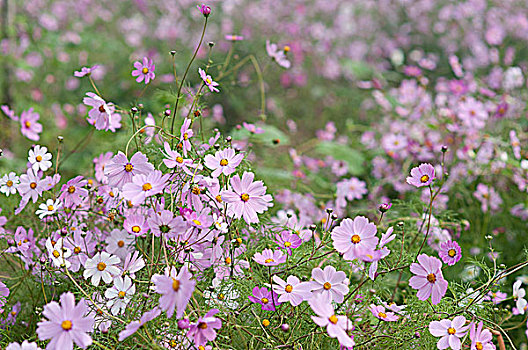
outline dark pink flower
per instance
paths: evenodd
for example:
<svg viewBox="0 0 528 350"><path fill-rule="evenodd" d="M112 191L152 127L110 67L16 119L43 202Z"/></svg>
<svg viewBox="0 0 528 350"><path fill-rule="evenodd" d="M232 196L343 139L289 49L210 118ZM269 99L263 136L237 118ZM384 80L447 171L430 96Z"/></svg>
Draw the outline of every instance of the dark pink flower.
<svg viewBox="0 0 528 350"><path fill-rule="evenodd" d="M194 337L194 342L197 346L201 346L206 345L207 341L211 341L215 339L217 335L215 329L221 328L222 324L221 320L213 316L220 311L217 309L210 309L204 317L200 317L195 323L191 324L190 328L187 334L187 337Z"/></svg>
<svg viewBox="0 0 528 350"><path fill-rule="evenodd" d="M440 244L440 248L439 255L443 262L451 266L457 263L461 258L461 249L456 241L447 241Z"/></svg>
<svg viewBox="0 0 528 350"><path fill-rule="evenodd" d="M82 187L87 185L88 181L84 180L83 176L77 176L66 183L62 186L61 190L61 194L59 199L62 200L65 207L70 207L76 206L81 204L83 199L88 195L88 190Z"/></svg>
<svg viewBox="0 0 528 350"><path fill-rule="evenodd" d="M260 288L257 286L255 286L252 291L253 294L248 297L253 303L257 303L261 305L263 310L271 311L275 311L276 307L281 304L278 300L278 296L276 292L270 291L266 288Z"/></svg>

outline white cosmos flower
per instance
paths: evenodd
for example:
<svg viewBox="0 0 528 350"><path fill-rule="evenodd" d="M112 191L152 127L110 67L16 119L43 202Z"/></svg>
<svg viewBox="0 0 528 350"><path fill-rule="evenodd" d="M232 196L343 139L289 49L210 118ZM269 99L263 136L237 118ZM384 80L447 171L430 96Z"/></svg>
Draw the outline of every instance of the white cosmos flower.
<svg viewBox="0 0 528 350"><path fill-rule="evenodd" d="M227 233L228 231L228 224L225 222L223 222L224 218L221 216L214 213L213 216L214 226L215 224L216 229L223 233Z"/></svg>
<svg viewBox="0 0 528 350"><path fill-rule="evenodd" d="M67 268L71 267L71 263L65 259L71 256L71 250L63 246L63 238L59 238L57 241L53 241L49 237L45 243L49 256L56 267L60 267L63 265Z"/></svg>
<svg viewBox="0 0 528 350"><path fill-rule="evenodd" d="M40 145L36 145L33 149L29 150L28 162L30 162L35 173L40 170L45 171L52 167L52 163L50 160L52 159L52 154L47 152L48 151L47 147L41 147Z"/></svg>
<svg viewBox="0 0 528 350"><path fill-rule="evenodd" d="M526 294L526 290L521 288L522 282L521 280L517 280L513 285L513 297L515 301L516 299L516 307L520 315L525 313L525 306L526 308L528 302L524 299L524 298Z"/></svg>
<svg viewBox="0 0 528 350"><path fill-rule="evenodd" d="M131 244L135 241L135 236L130 234L125 230L113 229L106 240L106 242L108 245L106 249L108 252L117 256L123 261L129 253Z"/></svg>
<svg viewBox="0 0 528 350"><path fill-rule="evenodd" d="M111 309L111 313L115 315L124 313L127 305L130 301L133 295L135 294L136 288L128 276L123 277L119 276L114 279L114 284L112 288L107 289L105 293L105 297L109 299L106 306Z"/></svg>
<svg viewBox="0 0 528 350"><path fill-rule="evenodd" d="M54 201L53 199L48 199L46 202L39 205L39 209L35 212L36 216L37 214L41 220L42 219L46 216L52 215L56 213L56 211L62 207L61 203L58 199Z"/></svg>
<svg viewBox="0 0 528 350"><path fill-rule="evenodd" d="M118 266L117 266L120 262L119 257L110 254L106 252L102 252L95 254L93 258L87 259L84 265L85 269L83 275L85 279L91 278L92 285L97 286L100 284L101 277L105 283L110 283L113 281L113 277L120 274L120 270Z"/></svg>
<svg viewBox="0 0 528 350"><path fill-rule="evenodd" d="M14 172L10 172L7 176L7 174L0 178L0 193L4 193L7 197L11 194L15 194L17 191L17 187L19 183L20 183L19 178Z"/></svg>

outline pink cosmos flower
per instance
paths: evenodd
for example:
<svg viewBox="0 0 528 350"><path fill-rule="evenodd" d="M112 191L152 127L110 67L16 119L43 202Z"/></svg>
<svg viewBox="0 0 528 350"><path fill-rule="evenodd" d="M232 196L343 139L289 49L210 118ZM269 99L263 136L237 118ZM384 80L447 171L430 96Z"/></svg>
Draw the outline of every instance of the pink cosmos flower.
<svg viewBox="0 0 528 350"><path fill-rule="evenodd" d="M106 165L111 160L113 156L112 152L101 153L97 158L92 159L95 166L95 176L96 180L102 183L106 182L105 181L104 173L104 169Z"/></svg>
<svg viewBox="0 0 528 350"><path fill-rule="evenodd" d="M225 40L232 41L239 41L244 40L244 37L239 35L231 34L227 34L224 36Z"/></svg>
<svg viewBox="0 0 528 350"><path fill-rule="evenodd" d="M242 216L248 224L260 222L257 216L257 213L262 213L272 206L272 195L266 194L266 188L262 181L254 181L254 173L244 172L242 180L238 174L231 178L230 183L231 185L231 189L223 191L221 195L222 200L229 204L228 210L231 215L238 219Z"/></svg>
<svg viewBox="0 0 528 350"><path fill-rule="evenodd" d="M349 218L344 219L339 226L333 229L331 235L334 248L339 252L344 254L343 259L351 261L361 256L364 251L371 251L375 249L379 239L376 236L377 230L376 226L363 216L358 216L353 220Z"/></svg>
<svg viewBox="0 0 528 350"><path fill-rule="evenodd" d="M464 101L460 103L458 107L458 111L457 115L467 128L474 129L480 129L484 127L487 119L488 119L488 113L484 104L476 100L472 97L467 97Z"/></svg>
<svg viewBox="0 0 528 350"><path fill-rule="evenodd" d="M133 321L128 324L123 331L119 333L118 339L120 342L124 340L136 332L142 326L148 322L156 318L161 314L161 310L157 307L153 309L144 313L141 317L139 321Z"/></svg>
<svg viewBox="0 0 528 350"><path fill-rule="evenodd" d="M135 69L131 73L133 77L137 77L136 82L140 83L144 80L146 85L151 81L149 80L154 80L155 76L154 69L155 71L155 66L152 60L144 56L143 62L137 61L133 65Z"/></svg>
<svg viewBox="0 0 528 350"><path fill-rule="evenodd" d="M27 202L31 199L35 203L44 190L45 182L32 170L34 169L29 168L26 174L22 174L19 179L21 184L18 184L17 189L19 193L22 197L22 202Z"/></svg>
<svg viewBox="0 0 528 350"><path fill-rule="evenodd" d="M288 230L285 230L280 233L276 234L276 239L275 243L277 243L282 249L286 249L286 250L290 256L292 253L292 249L295 249L299 247L303 242L303 241L299 236L299 235Z"/></svg>
<svg viewBox="0 0 528 350"><path fill-rule="evenodd" d="M83 77L89 75L100 66L97 65L95 65L91 67L82 67L80 71L75 71L74 74L75 77Z"/></svg>
<svg viewBox="0 0 528 350"><path fill-rule="evenodd" d="M501 292L499 291L495 292L489 291L487 295L484 298L484 300L490 301L494 304L498 304L507 299L508 296L507 293Z"/></svg>
<svg viewBox="0 0 528 350"><path fill-rule="evenodd" d="M489 186L479 183L476 188L476 191L473 193L474 197L478 199L481 203L481 211L486 212L489 210L494 211L498 210L503 202L499 194L495 191L493 187Z"/></svg>
<svg viewBox="0 0 528 350"><path fill-rule="evenodd" d="M440 244L440 248L439 255L443 262L451 266L457 263L461 258L461 249L456 241L447 241Z"/></svg>
<svg viewBox="0 0 528 350"><path fill-rule="evenodd" d="M204 16L204 17L208 17L209 16L211 12L211 8L208 6L204 4L200 5L202 6L198 5L197 6L197 7L199 10Z"/></svg>
<svg viewBox="0 0 528 350"><path fill-rule="evenodd" d="M340 207L346 207L346 200L351 201L355 199L360 199L368 192L366 187L366 183L357 178L353 177L352 178L343 180L336 184L337 188L337 195L336 204Z"/></svg>
<svg viewBox="0 0 528 350"><path fill-rule="evenodd" d="M162 310L167 312L167 317L171 318L176 308L176 317L181 318L183 314L195 288L196 282L192 279L192 275L188 270L186 266L183 266L178 274L174 266L169 270L167 267L164 275L155 274L151 279L155 286L155 291L162 295L159 300L159 305Z"/></svg>
<svg viewBox="0 0 528 350"><path fill-rule="evenodd" d="M88 114L88 122L92 125L94 125L97 130L108 130L110 125L112 124L111 120L113 115L115 111L115 106L112 104L107 102L99 96L91 92L89 92L85 95L89 96L83 99L83 103L88 106L92 107Z"/></svg>
<svg viewBox="0 0 528 350"><path fill-rule="evenodd" d="M3 313L4 309L3 308L6 303L7 297L9 296L10 292L10 291L6 285L1 281L0 282L0 313Z"/></svg>
<svg viewBox="0 0 528 350"><path fill-rule="evenodd" d="M274 274L273 279L274 283L272 286L273 291L280 295L278 301L282 303L283 302L290 302L292 306L297 306L306 300L312 299L312 291L311 293L312 286L310 282L301 282L297 277L292 275L288 277L286 281L282 280L281 278Z"/></svg>
<svg viewBox="0 0 528 350"><path fill-rule="evenodd" d="M448 282L443 277L441 269L442 267L442 262L438 259L434 257L430 257L425 254L418 255L418 263L413 263L410 268L411 272L416 275L409 280L409 285L414 289L418 290L417 297L423 301L427 299L431 296L431 301L433 305L438 304L447 291Z"/></svg>
<svg viewBox="0 0 528 350"><path fill-rule="evenodd" d="M219 89L215 87L220 85L219 84L213 80L211 76L206 74L206 72L200 68L199 69L199 74L201 78L205 84L209 89L212 92L219 92Z"/></svg>
<svg viewBox="0 0 528 350"><path fill-rule="evenodd" d="M287 69L291 67L291 63L287 58L285 53L285 49L280 50L278 49L278 45L267 40L266 43L266 50L268 55L278 64L282 67Z"/></svg>
<svg viewBox="0 0 528 350"><path fill-rule="evenodd" d="M217 309L210 309L204 317L200 317L196 322L191 325L187 334L187 338L193 337L195 345L199 346L203 346L209 341L213 341L216 337L216 333L215 329L219 329L222 325L222 321L214 316L220 311Z"/></svg>
<svg viewBox="0 0 528 350"><path fill-rule="evenodd" d="M226 148L226 149L216 152L214 156L209 154L204 157L205 166L213 171L211 176L216 178L222 174L227 176L235 172L237 166L240 164L244 157L242 153L236 154L232 148Z"/></svg>
<svg viewBox="0 0 528 350"><path fill-rule="evenodd" d="M73 349L73 343L84 349L92 344L92 339L87 333L93 332L94 318L85 316L89 313L86 301L82 298L79 303L75 306L75 298L72 292L62 293L60 300L60 304L54 301L45 305L42 314L48 319L38 323L36 331L40 340L44 340L51 339L46 348L53 350L69 350Z"/></svg>
<svg viewBox="0 0 528 350"><path fill-rule="evenodd" d="M144 216L139 214L131 214L126 216L123 225L124 228L127 232L136 236L143 236L149 231L149 227Z"/></svg>
<svg viewBox="0 0 528 350"><path fill-rule="evenodd" d="M117 155L112 158L105 167L104 173L108 178L109 185L118 187L120 190L127 183L132 181L133 176L140 174L146 175L153 171L154 169L153 165L149 163L147 157L140 152L136 152L128 162L128 160L125 154L119 151Z"/></svg>
<svg viewBox="0 0 528 350"><path fill-rule="evenodd" d="M355 344L353 338L346 333L354 329L351 321L344 315L336 315L333 307L329 300L325 296L319 295L308 301L309 305L317 316L311 316L312 320L320 327L326 327L328 333L331 338L336 338L342 346L349 347L353 347Z"/></svg>
<svg viewBox="0 0 528 350"><path fill-rule="evenodd" d="M88 190L82 187L87 185L88 181L83 179L83 176L77 176L66 183L62 186L61 191L61 195L59 196L59 200L63 201L63 205L70 208L81 204L83 199L88 195Z"/></svg>
<svg viewBox="0 0 528 350"><path fill-rule="evenodd" d="M8 105L2 105L1 107L0 105L0 109L4 112L7 117L14 121L19 121L19 117L15 115L15 113L14 111L10 109Z"/></svg>
<svg viewBox="0 0 528 350"><path fill-rule="evenodd" d="M446 349L450 348L454 350L461 350L461 343L460 338L464 337L469 326L464 326L467 320L462 316L457 316L452 320L444 319L440 321L432 321L429 325L429 330L432 335L436 337L441 337L437 344L438 349Z"/></svg>
<svg viewBox="0 0 528 350"><path fill-rule="evenodd" d="M261 253L257 253L253 256L253 260L258 263L265 266L276 266L285 262L286 261L286 257L282 251L278 250L274 251L270 249L266 249Z"/></svg>
<svg viewBox="0 0 528 350"><path fill-rule="evenodd" d="M125 199L130 200L133 205L137 205L142 204L145 200L147 198L163 192L166 186L168 178L171 174L164 174L159 170L155 170L147 174L139 174L132 177L132 182L127 183L123 186L123 190L122 192Z"/></svg>
<svg viewBox="0 0 528 350"><path fill-rule="evenodd" d="M411 176L407 177L407 183L414 186L418 187L429 186L435 179L435 169L430 163L424 163L419 166L411 169Z"/></svg>
<svg viewBox="0 0 528 350"><path fill-rule="evenodd" d="M369 305L369 309L374 316L375 317L383 321L389 322L393 322L398 320L400 318L392 312L387 312L383 306L381 305L377 306L373 304Z"/></svg>
<svg viewBox="0 0 528 350"><path fill-rule="evenodd" d="M188 159L184 158L176 151L171 149L169 143L165 141L164 146L165 153L164 154L165 158L163 160L164 164L170 169L176 168L180 168L186 173L190 175L194 175L196 171L195 169L199 170L202 168L201 165L194 164L192 159ZM192 167L194 169L188 169Z"/></svg>
<svg viewBox="0 0 528 350"><path fill-rule="evenodd" d="M338 303L342 303L345 295L349 292L348 281L345 272L336 270L333 266L329 265L323 270L319 268L314 268L311 274L314 281L310 282L312 287L312 291L314 295L324 295L328 300L337 302Z"/></svg>
<svg viewBox="0 0 528 350"><path fill-rule="evenodd" d="M472 341L470 350L495 350L496 348L492 341L492 333L487 329L483 329L483 323L484 322L480 321L477 327L473 321L470 326L470 340Z"/></svg>
<svg viewBox="0 0 528 350"><path fill-rule="evenodd" d="M253 303L257 303L261 305L263 310L270 311L275 311L277 306L281 304L278 300L278 296L276 292L270 291L266 288L260 288L257 286L255 286L252 291L253 294L248 297Z"/></svg>
<svg viewBox="0 0 528 350"><path fill-rule="evenodd" d="M182 227L183 220L181 216L175 218L174 215L171 211L167 210L163 210L159 213L154 213L148 217L147 221L150 228L153 234L157 237L161 236L162 234L167 238L174 238L179 233L178 229Z"/></svg>
<svg viewBox="0 0 528 350"><path fill-rule="evenodd" d="M182 147L182 151L184 156L187 156L187 152L191 150L192 146L189 140L194 135L193 131L191 127L191 119L186 118L184 121L180 130L180 142Z"/></svg>
<svg viewBox="0 0 528 350"><path fill-rule="evenodd" d="M21 131L22 135L33 141L39 141L39 135L42 131L42 125L38 121L40 117L38 113L34 112L33 108L28 109L30 110L23 111L20 117Z"/></svg>
<svg viewBox="0 0 528 350"><path fill-rule="evenodd" d="M264 129L261 128L256 126L256 125L244 122L242 123L243 127L248 130L251 134L261 134L265 132Z"/></svg>

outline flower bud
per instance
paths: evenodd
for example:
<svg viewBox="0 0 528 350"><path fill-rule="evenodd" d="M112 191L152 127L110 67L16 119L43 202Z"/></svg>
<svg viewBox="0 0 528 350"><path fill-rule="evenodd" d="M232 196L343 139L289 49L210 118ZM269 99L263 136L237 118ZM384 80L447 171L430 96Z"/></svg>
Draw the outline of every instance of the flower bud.
<svg viewBox="0 0 528 350"><path fill-rule="evenodd" d="M382 203L378 208L378 209L381 213L385 213L386 212L391 208L392 204L393 203Z"/></svg>
<svg viewBox="0 0 528 350"><path fill-rule="evenodd" d="M288 332L290 328L290 326L286 323L281 325L281 330L285 332Z"/></svg>
<svg viewBox="0 0 528 350"><path fill-rule="evenodd" d="M200 11L206 18L210 15L211 11L211 8L208 6L204 4L200 5L197 6Z"/></svg>

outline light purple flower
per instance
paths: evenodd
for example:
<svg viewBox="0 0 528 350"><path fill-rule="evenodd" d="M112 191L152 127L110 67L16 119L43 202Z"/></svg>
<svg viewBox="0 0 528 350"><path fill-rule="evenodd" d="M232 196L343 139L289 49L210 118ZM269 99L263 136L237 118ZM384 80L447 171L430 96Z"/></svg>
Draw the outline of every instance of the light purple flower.
<svg viewBox="0 0 528 350"><path fill-rule="evenodd" d="M191 127L191 123L192 123L191 119L186 118L180 129L180 142L182 150L184 156L187 156L187 152L191 150L192 146L189 140L194 135L193 131Z"/></svg>
<svg viewBox="0 0 528 350"><path fill-rule="evenodd" d="M336 184L337 188L336 196L337 194L336 204L340 207L346 207L346 200L351 201L355 199L360 199L368 192L366 187L366 183L357 178L353 177L352 178L343 180Z"/></svg>
<svg viewBox="0 0 528 350"><path fill-rule="evenodd" d="M253 260L262 265L267 266L276 266L285 262L286 261L286 257L282 251L278 250L274 251L270 249L266 249L261 253L257 253L253 256Z"/></svg>
<svg viewBox="0 0 528 350"><path fill-rule="evenodd" d="M44 190L45 182L32 170L34 169L29 168L26 174L22 174L19 178L20 182L17 187L18 192L22 197L22 202L28 202L30 198L35 203Z"/></svg>
<svg viewBox="0 0 528 350"><path fill-rule="evenodd" d="M390 312L386 311L384 307L381 305L377 306L373 304L369 305L369 309L374 316L375 317L383 321L389 322L393 322L398 320L400 318L392 312Z"/></svg>
<svg viewBox="0 0 528 350"><path fill-rule="evenodd" d="M82 187L87 185L88 181L83 179L83 176L77 176L66 183L62 186L61 190L61 194L59 198L63 203L65 207L70 207L76 206L81 204L83 199L88 195L88 190Z"/></svg>
<svg viewBox="0 0 528 350"><path fill-rule="evenodd" d="M470 327L464 326L467 320L462 316L457 316L452 320L444 319L440 321L432 321L429 325L429 330L432 335L436 337L441 337L437 344L438 349L446 349L450 348L454 350L461 350L461 343L460 339L465 335L467 330Z"/></svg>
<svg viewBox="0 0 528 350"><path fill-rule="evenodd" d="M192 275L188 270L186 266L181 267L179 274L174 266L169 270L167 267L164 275L155 274L151 279L155 286L155 291L161 295L159 302L160 307L162 310L167 312L167 317L171 318L176 308L176 317L181 318L183 314L195 288L196 282L192 279Z"/></svg>
<svg viewBox="0 0 528 350"><path fill-rule="evenodd" d="M470 328L470 340L472 341L470 350L495 350L496 348L492 341L492 335L491 331L487 329L483 329L483 321L479 321L477 328L474 322L471 323Z"/></svg>
<svg viewBox="0 0 528 350"><path fill-rule="evenodd" d="M137 61L133 65L135 69L131 73L133 77L137 77L136 82L140 83L144 80L146 85L147 84L156 77L154 72L155 66L152 60L144 56L143 62Z"/></svg>
<svg viewBox="0 0 528 350"><path fill-rule="evenodd" d="M292 253L292 249L295 249L299 247L303 242L303 241L299 236L299 235L288 230L283 230L280 234L278 233L275 235L276 239L275 243L277 243L281 248L286 250L290 256Z"/></svg>
<svg viewBox="0 0 528 350"><path fill-rule="evenodd" d="M187 338L194 337L194 342L197 346L201 346L206 345L207 341L211 341L215 339L217 335L215 329L219 329L222 325L222 321L214 316L220 311L217 309L212 309L207 312L205 316L198 319L195 323L191 324L190 328L187 334Z"/></svg>
<svg viewBox="0 0 528 350"><path fill-rule="evenodd" d="M220 85L219 84L213 80L211 76L206 74L206 72L200 68L199 69L199 74L201 78L205 84L209 89L212 92L219 92L219 89L215 87Z"/></svg>
<svg viewBox="0 0 528 350"><path fill-rule="evenodd" d="M486 212L489 210L494 211L498 210L503 202L499 194L495 191L493 187L489 186L479 183L476 188L476 190L473 194L481 203L481 211Z"/></svg>
<svg viewBox="0 0 528 350"><path fill-rule="evenodd" d="M256 213L262 213L272 206L273 206L271 195L266 194L266 188L262 181L254 181L254 174L245 171L241 179L238 174L230 179L231 189L223 191L221 195L222 200L229 204L228 210L230 214L237 218L243 217L248 224L260 222Z"/></svg>
<svg viewBox="0 0 528 350"><path fill-rule="evenodd" d="M148 322L156 318L161 314L161 310L157 307L153 309L144 313L141 317L139 321L133 321L128 324L123 331L119 333L118 339L120 342L124 340L128 337L136 332L142 326Z"/></svg>
<svg viewBox="0 0 528 350"><path fill-rule="evenodd" d="M159 213L154 213L148 217L147 221L150 228L153 234L157 237L161 236L162 234L167 238L173 238L179 233L177 228L180 228L183 223L183 220L181 216L175 218L174 215L171 211L167 210L163 210Z"/></svg>
<svg viewBox="0 0 528 350"><path fill-rule="evenodd" d="M83 77L89 75L100 66L97 65L95 65L91 67L82 67L80 71L75 71L74 74L75 77Z"/></svg>
<svg viewBox="0 0 528 350"><path fill-rule="evenodd" d="M314 268L311 274L314 281L310 282L312 287L312 291L314 295L324 295L328 300L337 302L338 303L342 303L345 295L349 292L348 281L346 274L342 271L337 271L333 266L329 265L323 270L319 268Z"/></svg>
<svg viewBox="0 0 528 350"><path fill-rule="evenodd" d="M278 47L278 45L267 40L266 43L266 50L268 55L278 64L282 67L287 69L291 67L291 63L287 58L284 49L280 50Z"/></svg>
<svg viewBox="0 0 528 350"><path fill-rule="evenodd" d="M447 241L440 244L440 248L439 255L443 262L451 266L457 263L461 258L461 249L456 241Z"/></svg>
<svg viewBox="0 0 528 350"><path fill-rule="evenodd" d="M186 173L192 176L195 174L196 170L190 169L188 168L192 168L200 170L202 168L201 165L194 164L192 159L183 158L177 151L171 149L169 143L165 141L164 146L165 151L164 156L167 157L163 159L164 164L170 169L176 168L180 168Z"/></svg>
<svg viewBox="0 0 528 350"><path fill-rule="evenodd" d="M242 153L236 154L232 148L228 148L216 152L214 156L209 154L205 156L204 161L205 166L213 171L211 176L216 178L222 174L227 176L235 172L237 166L240 164L244 157Z"/></svg>
<svg viewBox="0 0 528 350"><path fill-rule="evenodd" d="M144 236L148 232L149 228L147 224L144 216L139 214L130 214L126 216L123 225L123 227L127 232L136 236Z"/></svg>
<svg viewBox="0 0 528 350"><path fill-rule="evenodd" d="M423 301L431 297L431 301L433 305L438 304L447 291L448 283L443 277L441 267L442 269L442 262L438 259L434 257L430 257L425 254L418 255L418 263L414 263L410 266L410 270L415 276L411 277L408 284L414 289L418 290L417 297Z"/></svg>
<svg viewBox="0 0 528 350"><path fill-rule="evenodd" d="M82 298L79 303L75 306L75 296L70 292L61 294L60 303L53 301L45 305L42 314L48 319L38 323L36 331L40 340L44 340L51 339L46 348L53 350L69 350L73 349L73 343L84 349L92 344L92 339L87 333L92 332L94 323L94 318L86 316L89 310L85 301Z"/></svg>
<svg viewBox="0 0 528 350"><path fill-rule="evenodd" d="M99 96L91 92L89 92L85 95L89 96L83 99L83 103L88 106L93 107L88 113L88 119L89 124L94 125L97 130L108 130L113 123L112 120L115 110L115 106L112 104L107 102Z"/></svg>
<svg viewBox="0 0 528 350"><path fill-rule="evenodd" d="M142 204L145 200L147 198L163 192L170 174L164 174L159 170L155 170L147 174L139 174L132 177L132 182L127 183L123 186L123 190L122 192L125 199L130 200L133 205L137 205Z"/></svg>
<svg viewBox="0 0 528 350"><path fill-rule="evenodd" d="M430 163L424 163L419 166L414 168L410 171L411 176L407 177L407 183L414 186L418 187L429 186L435 179L435 169Z"/></svg>
<svg viewBox="0 0 528 350"><path fill-rule="evenodd" d="M30 110L23 111L20 117L21 131L22 135L33 141L38 141L40 137L39 136L43 129L41 124L38 121L40 117L38 113L34 112L33 108L28 109Z"/></svg>
<svg viewBox="0 0 528 350"><path fill-rule="evenodd" d="M349 218L344 219L339 226L333 229L331 235L334 248L339 252L343 254L343 259L351 261L361 256L364 251L371 251L375 249L379 239L376 237L377 229L375 225L369 221L366 217L358 216L353 220Z"/></svg>
<svg viewBox="0 0 528 350"><path fill-rule="evenodd" d="M3 307L6 303L7 297L9 296L10 292L10 291L6 285L1 281L0 282L0 313L3 313L4 310Z"/></svg>
<svg viewBox="0 0 528 350"><path fill-rule="evenodd" d="M40 346L39 348L37 344L37 343L32 342L30 343L26 340L24 340L21 344L15 343L11 343L7 346L6 350L41 350Z"/></svg>
<svg viewBox="0 0 528 350"><path fill-rule="evenodd" d="M242 126L252 134L261 134L265 132L264 128L258 127L256 125L244 122L243 122Z"/></svg>
<svg viewBox="0 0 528 350"><path fill-rule="evenodd" d="M253 303L257 303L261 305L263 310L270 311L275 311L277 306L281 304L278 300L278 296L276 292L270 291L266 288L260 288L257 286L255 286L252 291L253 295L247 296Z"/></svg>
<svg viewBox="0 0 528 350"><path fill-rule="evenodd" d="M273 291L280 295L278 302L290 302L292 306L297 306L306 300L309 300L313 295L311 291L312 287L311 282L301 282L297 277L292 275L288 277L286 281L282 280L281 278L274 274L273 279L274 283L272 286Z"/></svg>
<svg viewBox="0 0 528 350"><path fill-rule="evenodd" d="M136 152L128 162L128 160L125 154L119 151L117 155L112 158L105 167L104 174L108 177L109 185L118 187L120 189L127 183L132 181L133 176L140 174L146 175L153 171L154 169L153 165L149 163L147 157L140 152Z"/></svg>
<svg viewBox="0 0 528 350"><path fill-rule="evenodd" d="M326 297L319 295L308 301L309 305L317 316L311 316L312 320L320 327L326 327L328 334L331 338L337 338L341 345L347 347L353 347L355 344L353 338L346 333L354 329L351 321L344 315L336 315L333 307L329 300Z"/></svg>

